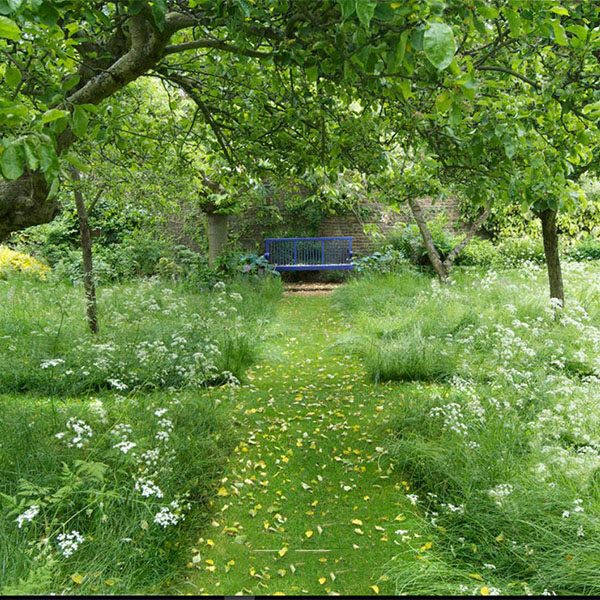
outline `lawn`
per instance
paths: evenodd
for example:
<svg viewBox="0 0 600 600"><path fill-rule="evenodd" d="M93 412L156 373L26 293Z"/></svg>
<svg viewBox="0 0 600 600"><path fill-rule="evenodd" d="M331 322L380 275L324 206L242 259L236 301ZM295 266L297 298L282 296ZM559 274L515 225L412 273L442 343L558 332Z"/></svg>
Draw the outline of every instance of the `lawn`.
<svg viewBox="0 0 600 600"><path fill-rule="evenodd" d="M217 319L204 328L219 344L219 356L235 351L239 335L253 342L233 385L220 378L127 379L128 390L115 390L93 369L84 387L67 387L68 378L42 370L37 379L20 374L12 391L3 398L1 459L11 467L3 474L0 561L4 593L162 593L235 595L294 594L600 594L596 569L600 556L599 413L600 281L598 266L566 264L567 308L557 313L547 300L543 272L534 266L502 271L459 270L452 285L445 287L413 270L386 276L364 276L347 283L330 296L287 296L277 302L278 290L241 287L201 298L174 288L165 295L151 286L113 288L107 298L136 297L126 310L136 310L141 298L164 309L165 296L182 309L155 321L140 314L138 328L106 326L104 334L123 361L140 334L165 341L187 326L188 344L181 351L184 358L207 337L190 337L189 314L205 314L222 294L242 294L222 300L242 313L237 328ZM69 335L83 345L83 328L73 335L78 319L70 314L55 355L43 354L49 342L31 330L55 337L59 313L40 315L16 301L14 311L4 307L3 322L22 342L13 352L25 357L29 343L38 360L78 361L68 346ZM147 452L159 447L168 460L164 469L157 469ZM38 283L28 285L29 298L52 293ZM40 395L44 376L57 384L54 392ZM75 530L85 539L65 538Z"/></svg>

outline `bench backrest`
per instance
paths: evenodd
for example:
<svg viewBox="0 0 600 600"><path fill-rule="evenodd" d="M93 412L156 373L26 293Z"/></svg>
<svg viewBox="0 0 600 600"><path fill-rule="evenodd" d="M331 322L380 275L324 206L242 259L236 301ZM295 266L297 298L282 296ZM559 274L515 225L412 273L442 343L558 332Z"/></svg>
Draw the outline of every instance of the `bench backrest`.
<svg viewBox="0 0 600 600"><path fill-rule="evenodd" d="M352 269L352 236L342 236L340 237L309 237L287 238L269 238L265 240L265 257L278 271L305 270L332 270L336 269L347 270Z"/></svg>

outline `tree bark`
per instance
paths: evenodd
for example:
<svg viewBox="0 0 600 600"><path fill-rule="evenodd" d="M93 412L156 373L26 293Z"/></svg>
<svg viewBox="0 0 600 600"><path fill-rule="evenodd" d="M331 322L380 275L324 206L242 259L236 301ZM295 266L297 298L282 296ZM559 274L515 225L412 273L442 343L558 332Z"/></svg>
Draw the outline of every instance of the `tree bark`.
<svg viewBox="0 0 600 600"><path fill-rule="evenodd" d="M425 245L429 259L441 283L446 283L448 280L448 272L442 261L426 222L422 209L417 200L413 198L409 198L408 203L417 224Z"/></svg>
<svg viewBox="0 0 600 600"><path fill-rule="evenodd" d="M563 307L565 300L559 249L559 238L556 223L557 211L549 209L537 213L542 223L542 230L545 258L548 274L550 294L551 299L556 299Z"/></svg>
<svg viewBox="0 0 600 600"><path fill-rule="evenodd" d="M215 267L219 258L223 252L228 240L228 215L214 212L207 212L207 226L209 253L209 267Z"/></svg>
<svg viewBox="0 0 600 600"><path fill-rule="evenodd" d="M449 253L445 260L442 261L441 257L435 245L433 238L429 229L421 207L417 200L409 197L408 202L423 239L428 255L430 261L441 283L446 283L449 278L449 274L457 257L460 253L468 244L476 234L489 215L489 209L485 209L480 215L471 225L463 238Z"/></svg>
<svg viewBox="0 0 600 600"><path fill-rule="evenodd" d="M20 179L12 181L0 181L0 241L6 239L12 232L51 221L59 213L59 206L56 199L48 199L49 188L42 173L30 173L23 175Z"/></svg>
<svg viewBox="0 0 600 600"><path fill-rule="evenodd" d="M75 183L74 194L79 224L81 248L82 250L84 277L84 286L86 302L86 312L88 323L90 330L93 334L97 334L99 330L97 311L96 291L93 267L93 260L91 234L89 224L88 213L80 187L80 175L78 169L72 168L71 171Z"/></svg>

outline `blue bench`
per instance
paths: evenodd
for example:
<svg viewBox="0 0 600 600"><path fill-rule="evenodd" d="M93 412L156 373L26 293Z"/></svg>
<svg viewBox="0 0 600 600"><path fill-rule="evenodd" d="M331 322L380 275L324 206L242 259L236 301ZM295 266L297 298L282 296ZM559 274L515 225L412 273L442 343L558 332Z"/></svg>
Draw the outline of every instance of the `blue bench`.
<svg viewBox="0 0 600 600"><path fill-rule="evenodd" d="M352 236L343 237L309 237L287 238L269 238L265 240L265 258L279 271L353 270L352 257Z"/></svg>

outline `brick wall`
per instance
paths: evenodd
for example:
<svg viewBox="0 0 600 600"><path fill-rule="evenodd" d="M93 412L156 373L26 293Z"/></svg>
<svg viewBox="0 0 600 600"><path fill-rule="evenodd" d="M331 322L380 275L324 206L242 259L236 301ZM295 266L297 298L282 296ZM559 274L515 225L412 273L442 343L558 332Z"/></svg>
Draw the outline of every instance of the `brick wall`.
<svg viewBox="0 0 600 600"><path fill-rule="evenodd" d="M353 236L353 253L358 256L370 253L373 247L373 241L364 231L376 227L383 235L398 225L412 222L413 218L408 207L404 206L399 211L395 211L384 205L377 203L371 203L365 206L365 210L355 215L342 215L327 217L320 223L318 236ZM457 202L454 198L447 198L434 202L429 198L424 198L419 200L427 218L430 219L442 213L447 216L450 228L454 230L459 230L463 227L459 221L460 213Z"/></svg>
<svg viewBox="0 0 600 600"><path fill-rule="evenodd" d="M241 214L231 216L229 220L230 237L245 250L261 254L264 250L264 237L297 236L353 236L353 251L358 256L372 252L373 241L365 232L365 228L369 230L375 228L384 234L400 224L412 222L413 218L406 204L397 212L380 203L372 202L365 205L355 214L331 216L318 221L312 216L298 210L292 213L285 206L282 194L280 198L276 196L263 206L253 207ZM206 248L205 238L206 234L205 215L197 207L183 207L182 211L174 215L166 227L167 231L180 243L196 250ZM433 203L430 198L424 198L419 200L428 219L440 213L446 214L450 227L455 230L459 230L463 227L459 221L460 215L456 200L450 197Z"/></svg>

